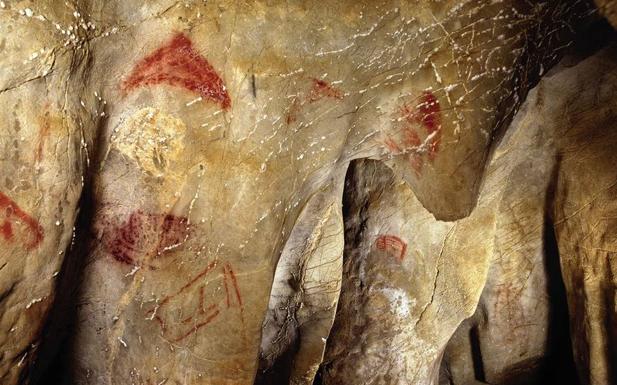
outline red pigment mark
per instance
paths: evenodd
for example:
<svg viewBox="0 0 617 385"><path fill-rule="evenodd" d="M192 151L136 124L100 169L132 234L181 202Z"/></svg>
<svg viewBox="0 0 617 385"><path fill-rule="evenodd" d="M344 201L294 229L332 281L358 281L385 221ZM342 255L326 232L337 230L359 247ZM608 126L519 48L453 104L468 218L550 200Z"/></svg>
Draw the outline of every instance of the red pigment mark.
<svg viewBox="0 0 617 385"><path fill-rule="evenodd" d="M379 235L375 242L375 245L378 250L381 250L386 252L400 261L404 259L406 251L407 245L402 239L396 236L392 235Z"/></svg>
<svg viewBox="0 0 617 385"><path fill-rule="evenodd" d="M529 324L530 320L526 319L525 312L520 311L522 293L524 289L517 281L508 281L496 285L495 301L493 305L498 314L502 314L503 320L500 322L507 323L507 332L502 338L509 342L513 342L522 337L526 334L524 327Z"/></svg>
<svg viewBox="0 0 617 385"><path fill-rule="evenodd" d="M162 255L167 251L180 245L190 236L190 230L187 218L166 214L149 214L138 210L130 214L127 220L118 226L108 222L104 224L102 240L106 249L117 261L136 266L153 257Z"/></svg>
<svg viewBox="0 0 617 385"><path fill-rule="evenodd" d="M385 143L389 150L393 153L398 153L402 152L401 148L399 146L393 139L388 137L387 139L386 137Z"/></svg>
<svg viewBox="0 0 617 385"><path fill-rule="evenodd" d="M0 220L4 220L0 226L0 233L6 241L12 241L15 235L14 225L20 227L19 224L25 225L28 233L31 239L29 243L25 244L26 249L30 250L35 248L42 242L44 235L43 228L36 220L26 213L14 202L7 196L0 192Z"/></svg>
<svg viewBox="0 0 617 385"><path fill-rule="evenodd" d="M242 299L236 277L234 272L230 264L226 263L224 269L225 267L225 273L227 278L228 275L231 280L233 285L236 298L241 309L242 311L243 306ZM227 279L225 279L225 287L227 295L227 303L228 309L230 305L228 289L227 284Z"/></svg>
<svg viewBox="0 0 617 385"><path fill-rule="evenodd" d="M211 100L219 104L224 109L229 109L231 101L223 81L209 62L193 48L191 40L182 33L177 33L171 41L140 61L134 68L129 77L123 81L121 88L125 91L131 91L141 86L163 84L184 88L200 95L205 99Z"/></svg>
<svg viewBox="0 0 617 385"><path fill-rule="evenodd" d="M309 95L309 101L314 102L321 99L325 97L343 100L343 92L339 89L333 86L329 83L323 80L313 78L313 85Z"/></svg>
<svg viewBox="0 0 617 385"><path fill-rule="evenodd" d="M35 153L35 160L37 164L41 162L46 139L50 131L51 125L50 119L48 115L49 113L49 107L48 104L45 108L46 112L40 119L40 130L38 138L38 142L37 149Z"/></svg>
<svg viewBox="0 0 617 385"><path fill-rule="evenodd" d="M398 141L389 137L383 142L391 153L397 154L409 152L408 158L411 166L419 177L421 173L425 162L424 158L425 154L430 162L434 161L439 150L441 139L441 120L439 100L429 91L424 91L420 97L419 102L407 103L398 109L398 114L402 119L403 124L400 130L401 133ZM425 134L424 141L416 129L422 127ZM423 152L421 146L426 143L426 148Z"/></svg>
<svg viewBox="0 0 617 385"><path fill-rule="evenodd" d="M314 103L324 98L328 98L342 100L344 97L344 92L340 89L321 79L312 78L312 86L307 95L300 97L296 97L294 98L287 114L286 121L288 125L298 120L297 117L306 103Z"/></svg>
<svg viewBox="0 0 617 385"><path fill-rule="evenodd" d="M297 121L297 115L300 113L301 109L300 103L298 99L299 98L294 98L292 103L289 109L289 111L286 118L286 122L288 125Z"/></svg>
<svg viewBox="0 0 617 385"><path fill-rule="evenodd" d="M145 313L148 317L155 320L159 323L163 336L171 342L179 342L193 334L213 321L224 311L235 308L239 308L241 316L243 311L242 299L236 277L231 264L227 262L222 267L222 272L218 261L213 261L202 271L185 284L175 293L166 297L157 305ZM224 298L219 288L221 275L225 292ZM207 279L210 274L218 271L218 277ZM192 308L188 313L185 305L189 303ZM229 291L231 285L234 292Z"/></svg>

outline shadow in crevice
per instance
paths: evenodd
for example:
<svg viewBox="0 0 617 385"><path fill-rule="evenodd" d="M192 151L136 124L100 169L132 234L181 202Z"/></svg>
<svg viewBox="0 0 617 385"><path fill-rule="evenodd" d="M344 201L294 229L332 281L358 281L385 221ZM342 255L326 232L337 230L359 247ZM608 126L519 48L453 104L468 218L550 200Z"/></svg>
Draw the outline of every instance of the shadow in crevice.
<svg viewBox="0 0 617 385"><path fill-rule="evenodd" d="M300 337L297 335L299 326L294 321L294 324L284 328L283 334L289 338L292 342L286 345L286 350L280 353L274 362L269 367L262 362L260 362L260 367L266 367L267 369L258 371L253 385L270 385L289 384L292 373L293 362L300 347Z"/></svg>
<svg viewBox="0 0 617 385"><path fill-rule="evenodd" d="M610 309L614 307L617 302L615 287L610 283L615 282L615 279L611 270L612 269L607 269L608 276L605 282L609 282L603 290L604 296L604 303L605 309ZM606 311L605 320L605 330L607 330L609 336L607 341L617 341L617 317L614 311ZM617 362L617 346L609 342L606 345L606 351L607 357L611 357L609 362ZM608 367L610 381L613 384L617 384L617 370L612 366Z"/></svg>
<svg viewBox="0 0 617 385"><path fill-rule="evenodd" d="M107 123L106 117L93 122L92 143L88 156L94 162L90 163L84 159L83 184L81 195L76 206L77 213L73 228L73 238L66 250L66 254L60 269L54 290L55 294L54 301L41 334L41 343L37 359L27 370L28 385L70 385L74 383L70 373L72 346L74 334L77 329L78 319L77 312L80 305L77 301L79 292L81 288L83 272L88 261L89 249L91 237L90 229L92 219L94 215L93 180L95 168L99 166L99 160L106 146L102 141L104 128ZM88 56L84 65L89 69L92 65L92 57ZM89 74L83 82L88 83L91 79Z"/></svg>
<svg viewBox="0 0 617 385"><path fill-rule="evenodd" d="M69 363L73 334L77 327L77 310L79 306L77 300L88 251L90 220L92 216L91 192L89 188L83 191L82 198L79 203L80 211L75 224L75 235L72 246L68 251L59 274L55 301L43 334L41 349L38 360L31 370L29 384L34 385L72 385L73 381L70 376Z"/></svg>
<svg viewBox="0 0 617 385"><path fill-rule="evenodd" d="M30 385L73 385L70 373L70 362L72 341L78 322L77 311L79 307L77 300L82 281L81 277L85 267L89 253L90 226L93 212L91 177L89 175L77 207L79 211L74 227L74 238L61 267L55 291L55 300L43 333L41 348L38 360L30 370Z"/></svg>
<svg viewBox="0 0 617 385"><path fill-rule="evenodd" d="M482 382L486 382L486 378L485 374L480 341L478 326L476 324L470 328L469 333L469 337L471 352L471 356L473 367L474 376L476 380Z"/></svg>
<svg viewBox="0 0 617 385"><path fill-rule="evenodd" d="M569 314L565 287L562 277L556 238L552 221L546 218L544 228L545 268L547 272L547 290L550 300L550 322L548 331L547 348L548 354L542 371L543 383L556 383L566 385L580 385L575 365L570 334Z"/></svg>
<svg viewBox="0 0 617 385"><path fill-rule="evenodd" d="M481 302L474 315L462 323L449 343L461 347L466 346L467 353L461 355L462 351L452 350L452 356L446 355L441 367L440 384L457 385L480 384L503 385L543 385L547 384L580 385L573 354L572 343L570 336L569 316L565 286L562 278L558 250L552 222L546 218L543 231L544 255L543 262L547 277L545 282L546 292L549 299L548 320L544 356L522 360L511 365L498 368L500 380L496 382L487 378L482 346L482 326L486 321L483 317L483 307ZM470 368L468 373L461 372L455 377L452 372L451 364L458 365L459 371L464 367ZM508 333L508 330L500 330L501 333Z"/></svg>

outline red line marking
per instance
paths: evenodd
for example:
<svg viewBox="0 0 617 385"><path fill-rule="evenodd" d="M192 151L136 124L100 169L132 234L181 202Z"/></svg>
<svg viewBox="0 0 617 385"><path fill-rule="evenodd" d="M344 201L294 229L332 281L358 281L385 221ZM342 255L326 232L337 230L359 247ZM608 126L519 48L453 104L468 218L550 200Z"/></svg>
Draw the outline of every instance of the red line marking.
<svg viewBox="0 0 617 385"><path fill-rule="evenodd" d="M434 94L428 91L424 91L421 98L422 103L418 105L418 109L420 116L419 118L421 122L426 128L428 133L434 132L438 130L440 109L439 103Z"/></svg>
<svg viewBox="0 0 617 385"><path fill-rule="evenodd" d="M35 160L38 164L42 160L43 154L46 138L49 133L51 124L48 117L45 117L42 123L42 126L40 130L37 149L35 153Z"/></svg>
<svg viewBox="0 0 617 385"><path fill-rule="evenodd" d="M243 306L243 302L242 299L238 285L235 274L230 264L228 262L225 266L226 271L228 272L232 280L238 302L241 307Z"/></svg>
<svg viewBox="0 0 617 385"><path fill-rule="evenodd" d="M42 226L33 218L25 212L12 200L7 196L0 192L0 219L2 219L2 214L4 214L4 220L0 226L0 233L6 241L12 241L14 236L14 231L13 226L16 221L23 223L29 228L29 234L33 240L25 245L26 249L31 250L37 247L42 241L44 237L44 232Z"/></svg>
<svg viewBox="0 0 617 385"><path fill-rule="evenodd" d="M226 302L227 308L230 308L230 295L228 286L227 281L227 270L225 267L224 272L224 286L226 294Z"/></svg>
<svg viewBox="0 0 617 385"><path fill-rule="evenodd" d="M201 272L187 283L174 294L167 297L160 303L161 306L168 302L170 299L177 295L181 293L196 282L196 281L205 276L213 269L217 266L217 261L213 261Z"/></svg>
<svg viewBox="0 0 617 385"><path fill-rule="evenodd" d="M182 33L178 33L166 44L159 48L136 64L130 75L122 83L121 89L128 92L142 86L164 84L184 88L214 102L218 103L224 109L228 109L231 105L231 100L223 81L210 63L194 49L191 40Z"/></svg>
<svg viewBox="0 0 617 385"><path fill-rule="evenodd" d="M410 165L413 169L417 176L421 175L424 164L424 160L423 159L422 154L416 153L411 153L409 156L409 163Z"/></svg>
<svg viewBox="0 0 617 385"><path fill-rule="evenodd" d="M386 252L401 262L404 258L406 253L407 245L402 239L396 236L392 235L381 235L376 239L375 244L376 248Z"/></svg>
<svg viewBox="0 0 617 385"><path fill-rule="evenodd" d="M209 316L206 320L196 325L190 330L188 331L184 334L176 338L170 341L176 343L193 334L199 330L201 328L207 325L217 317L220 313L221 312L217 309L214 313Z"/></svg>
<svg viewBox="0 0 617 385"><path fill-rule="evenodd" d="M208 266L174 293L166 297L157 305L145 313L152 316L159 324L164 337L173 342L178 342L193 334L210 323L220 314L223 300L226 304L226 310L239 305L241 317L243 309L242 299L236 277L231 264L227 262L220 267L217 261L211 261ZM217 285L213 282L199 282L205 277L216 269L221 273L226 292L224 299L216 285L209 290L211 297L207 297L207 289L210 284ZM180 314L185 313L185 303L196 296L195 288L198 292L198 303L190 309L190 314L184 318L171 322ZM228 281L229 278L234 287L238 305L231 303ZM206 301L214 301L208 307ZM178 301L170 302L180 295ZM191 326L193 322L197 323Z"/></svg>
<svg viewBox="0 0 617 385"><path fill-rule="evenodd" d="M164 332L168 331L167 330L166 326L163 320L157 315L154 317L160 325L162 331ZM152 310L147 313L148 314L149 314L154 311Z"/></svg>
<svg viewBox="0 0 617 385"><path fill-rule="evenodd" d="M170 248L178 246L188 238L188 218L166 214L163 219L161 236L159 238L156 250L157 255L160 255ZM150 216L154 218L157 216Z"/></svg>

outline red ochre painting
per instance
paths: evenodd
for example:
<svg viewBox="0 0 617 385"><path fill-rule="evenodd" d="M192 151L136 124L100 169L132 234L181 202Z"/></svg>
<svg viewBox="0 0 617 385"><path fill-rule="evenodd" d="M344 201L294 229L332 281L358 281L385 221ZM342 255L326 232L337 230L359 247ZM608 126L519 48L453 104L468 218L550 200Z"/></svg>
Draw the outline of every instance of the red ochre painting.
<svg viewBox="0 0 617 385"><path fill-rule="evenodd" d="M178 33L168 42L138 62L129 75L122 83L121 89L128 93L140 87L164 84L175 87L180 87L199 95L204 99L217 103L225 110L231 106L231 100L224 82L214 68L194 47L190 39L182 33Z"/></svg>
<svg viewBox="0 0 617 385"><path fill-rule="evenodd" d="M6 195L0 192L0 235L5 241L10 242L21 241L25 248L29 250L35 249L43 240L44 234L42 226L31 216L23 210L11 199Z"/></svg>

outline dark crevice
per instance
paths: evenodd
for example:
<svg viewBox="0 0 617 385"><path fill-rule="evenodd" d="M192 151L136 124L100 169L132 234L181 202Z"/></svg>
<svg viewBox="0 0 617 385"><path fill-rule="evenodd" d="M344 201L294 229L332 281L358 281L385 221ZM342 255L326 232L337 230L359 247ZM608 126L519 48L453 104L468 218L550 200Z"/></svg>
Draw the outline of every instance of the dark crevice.
<svg viewBox="0 0 617 385"><path fill-rule="evenodd" d="M312 385L323 385L322 369L321 365L319 369L317 372L313 382Z"/></svg>
<svg viewBox="0 0 617 385"><path fill-rule="evenodd" d="M84 192L79 207L81 207L75 226L75 237L74 246L68 251L59 274L55 302L43 335L43 341L39 357L30 374L30 384L35 385L58 384L72 384L69 373L69 348L74 332L77 328L77 311L78 307L77 300L85 260L88 254L88 231L92 214L90 199L90 188Z"/></svg>
<svg viewBox="0 0 617 385"><path fill-rule="evenodd" d="M615 282L614 277L610 268L607 268L607 274L608 276L605 281L607 283L603 289L604 297L605 315L605 329L608 335L606 347L606 354L609 358L609 362L617 362L617 347L610 341L617 341L617 320L615 312L611 311L617 302L615 287L610 283ZM612 384L617 384L617 371L614 366L608 365L609 376Z"/></svg>
<svg viewBox="0 0 617 385"><path fill-rule="evenodd" d="M482 382L486 382L486 378L485 374L480 341L478 326L476 324L470 328L469 333L469 337L471 352L472 361L473 365L474 376L476 380Z"/></svg>
<svg viewBox="0 0 617 385"><path fill-rule="evenodd" d="M575 365L570 334L569 314L565 287L563 282L556 238L552 221L547 218L545 222L544 233L544 251L545 257L544 262L548 278L546 283L550 306L547 345L547 355L542 375L544 384L549 382L565 385L580 385Z"/></svg>
<svg viewBox="0 0 617 385"><path fill-rule="evenodd" d="M60 268L54 291L54 302L41 333L42 337L37 359L27 370L28 384L33 385L72 385L73 381L70 372L72 354L72 343L78 320L77 311L80 306L77 302L82 284L82 277L88 258L92 237L90 232L91 224L95 209L93 190L93 175L106 145L103 141L103 133L106 122L104 118L94 122L93 146L87 146L92 149L89 155L93 162L89 164L84 159L84 164L88 165L83 172L83 188L76 206L76 217L73 238L65 253L65 257ZM92 57L88 56L85 66L89 69L91 65ZM84 83L90 80L87 74Z"/></svg>
<svg viewBox="0 0 617 385"><path fill-rule="evenodd" d="M263 363L259 366L267 368L258 372L253 385L271 385L288 384L290 381L293 362L300 348L299 326L294 318L289 318L283 327L281 334L285 336L289 339L290 343L283 344L286 348L276 359L272 365L268 367Z"/></svg>
<svg viewBox="0 0 617 385"><path fill-rule="evenodd" d="M75 224L75 229L73 245L68 251L61 267L55 291L55 299L48 322L43 331L43 341L37 362L33 367L30 376L30 384L35 385L58 384L73 384L68 375L70 344L77 326L78 295L81 284L81 280L88 254L89 232L93 210L91 186L88 182L85 187L78 205L79 211Z"/></svg>
<svg viewBox="0 0 617 385"><path fill-rule="evenodd" d="M339 341L346 338L354 338L361 329L353 327L353 331L340 326L340 320L344 318L349 321L348 317L362 317L349 309L350 303L344 304L340 301L344 293L357 299L366 294L365 282L350 271L358 267L353 265L361 258L358 252L357 245L361 244L366 234L369 207L372 202L376 201L386 185L392 182L392 174L388 172L384 175L374 171L381 166L385 167L381 162L367 159L351 161L346 173L342 201L342 212L344 228L344 240L343 263L341 290L341 296L338 303L335 317L329 338L335 335ZM336 357L329 356L327 344L324 359L320 365L312 385L323 385L325 374L332 367Z"/></svg>

